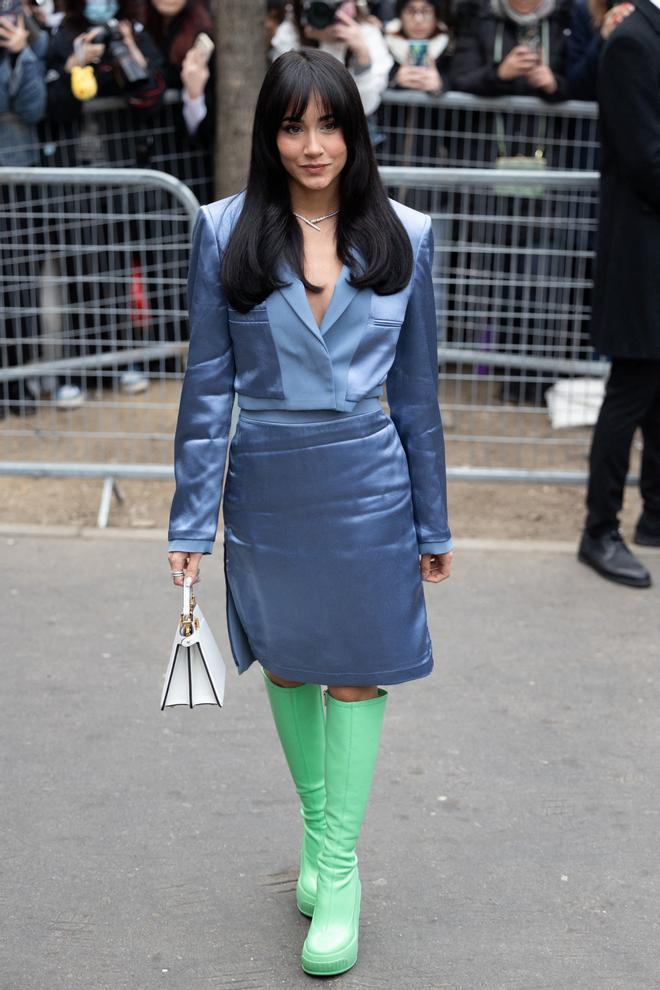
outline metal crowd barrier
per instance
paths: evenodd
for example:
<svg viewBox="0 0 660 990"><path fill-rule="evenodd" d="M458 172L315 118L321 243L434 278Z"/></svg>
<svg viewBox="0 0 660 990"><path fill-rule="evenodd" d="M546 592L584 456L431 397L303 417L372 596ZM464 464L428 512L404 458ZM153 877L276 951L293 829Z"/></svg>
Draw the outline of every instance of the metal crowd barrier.
<svg viewBox="0 0 660 990"><path fill-rule="evenodd" d="M161 106L157 110L137 111L118 98L99 98L81 104L80 117L58 125L46 119L39 126L39 153L41 166L66 168L97 167L151 168L174 175L191 189L200 203L207 203L213 200L213 150L203 136L193 139L189 138L181 113L181 94L177 89L164 92Z"/></svg>
<svg viewBox="0 0 660 990"><path fill-rule="evenodd" d="M494 167L503 150L507 156L533 156L540 147L549 168L564 170L597 170L599 166L598 104L572 100L555 104L531 97L483 98L453 91L435 98L412 90L385 90L380 108L372 122L372 134L379 165L406 167ZM173 174L191 188L201 204L213 200L213 150L202 137L190 141L182 119L180 91L168 90L158 111L134 111L120 99L98 98L82 104L80 118L63 125L41 122L38 148L31 149L43 166L74 167L150 167ZM503 149L497 134L501 132L505 137Z"/></svg>
<svg viewBox="0 0 660 990"><path fill-rule="evenodd" d="M589 384L606 376L608 363L596 359L588 342L599 179L597 173L381 168L381 174L392 197L431 215L435 240L434 279L438 317L441 407L445 416L450 478L582 483L586 476L586 460L592 427L552 428L548 412L548 390L560 381L565 414L570 421L592 399Z"/></svg>
<svg viewBox="0 0 660 990"><path fill-rule="evenodd" d="M0 328L0 393L2 453L0 473L96 476L107 479L98 520L104 525L115 477L170 477L172 440L187 343L186 283L191 229L199 204L192 192L175 177L152 170L0 168L0 289L2 309Z"/></svg>
<svg viewBox="0 0 660 990"><path fill-rule="evenodd" d="M37 415L6 416L0 423L4 452L0 472L125 477L171 477L171 448L186 347L185 281L189 252L189 233L198 202L176 178L145 170L27 170L0 169L2 236L0 243L0 281L7 314L0 342L0 386L18 379L38 385ZM602 380L608 365L595 359L588 342L598 186L596 173L381 168L383 178L392 197L431 215L435 239L434 278L439 331L440 395L446 426L450 478L583 482L591 427L553 428L548 417L547 391L554 384ZM86 396L79 409L58 408L56 387L63 382L80 383ZM122 373L132 366L149 380L145 392L122 391ZM18 366L8 366L8 351L19 339L22 350ZM105 513L112 482L105 489Z"/></svg>
<svg viewBox="0 0 660 990"><path fill-rule="evenodd" d="M542 149L549 168L562 170L598 170L599 164L598 107L596 103L569 101L553 104L531 97L483 98L453 91L437 97L411 91L391 89L385 92L378 112L374 138L379 163L384 166L419 167L494 167L498 156L533 156L538 148ZM504 149L498 137L499 132L505 135Z"/></svg>

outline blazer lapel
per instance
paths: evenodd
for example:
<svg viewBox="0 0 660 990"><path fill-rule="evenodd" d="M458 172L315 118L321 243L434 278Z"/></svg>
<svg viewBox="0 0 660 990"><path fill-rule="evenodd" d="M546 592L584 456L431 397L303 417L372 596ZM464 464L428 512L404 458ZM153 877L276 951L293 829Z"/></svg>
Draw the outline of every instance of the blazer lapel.
<svg viewBox="0 0 660 990"><path fill-rule="evenodd" d="M302 281L298 277L287 263L283 261L279 265L278 277L290 283L277 290L283 297L296 315L305 325L315 337L322 341L322 336L310 308Z"/></svg>
<svg viewBox="0 0 660 990"><path fill-rule="evenodd" d="M322 320L320 330L322 335L325 335L330 328L336 323L359 290L349 284L348 280L350 273L348 266L344 263L340 273L327 309Z"/></svg>
<svg viewBox="0 0 660 990"><path fill-rule="evenodd" d="M347 265L343 264L334 289L330 302L319 327L311 310L303 283L286 262L282 261L279 267L278 276L290 283L278 290L290 306L293 311L313 334L323 342L323 337L332 326L336 323L359 290L349 284L350 270ZM362 255L356 251L356 256L363 265Z"/></svg>

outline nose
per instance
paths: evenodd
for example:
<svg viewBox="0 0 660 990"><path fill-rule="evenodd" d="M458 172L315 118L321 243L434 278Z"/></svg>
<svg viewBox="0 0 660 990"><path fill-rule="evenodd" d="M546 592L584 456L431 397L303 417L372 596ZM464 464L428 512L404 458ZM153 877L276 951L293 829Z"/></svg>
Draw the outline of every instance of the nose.
<svg viewBox="0 0 660 990"><path fill-rule="evenodd" d="M323 149L318 139L318 136L315 130L310 130L307 139L305 146L304 153L309 156L316 157L323 153Z"/></svg>

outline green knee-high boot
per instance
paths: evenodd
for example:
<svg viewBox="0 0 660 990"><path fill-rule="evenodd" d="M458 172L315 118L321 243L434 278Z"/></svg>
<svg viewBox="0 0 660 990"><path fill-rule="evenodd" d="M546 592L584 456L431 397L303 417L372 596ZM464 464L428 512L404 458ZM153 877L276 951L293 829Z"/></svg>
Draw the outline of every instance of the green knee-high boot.
<svg viewBox="0 0 660 990"><path fill-rule="evenodd" d="M355 849L366 809L378 752L387 692L380 688L377 697L360 702L341 702L327 693L326 732L326 830L318 860L317 897L312 920L302 951L301 964L305 972L317 975L334 975L350 969L357 960L361 888Z"/></svg>
<svg viewBox="0 0 660 990"><path fill-rule="evenodd" d="M325 720L321 685L317 684L305 684L295 687L284 687L273 683L262 666L268 695L277 731L301 804L304 831L300 857L300 870L296 890L296 901L300 912L311 918L315 907L317 879L317 862L325 829Z"/></svg>

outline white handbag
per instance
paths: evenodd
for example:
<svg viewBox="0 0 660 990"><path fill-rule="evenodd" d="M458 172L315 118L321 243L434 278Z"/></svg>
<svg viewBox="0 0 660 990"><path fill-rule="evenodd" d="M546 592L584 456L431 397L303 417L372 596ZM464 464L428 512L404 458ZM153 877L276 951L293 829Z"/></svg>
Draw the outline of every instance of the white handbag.
<svg viewBox="0 0 660 990"><path fill-rule="evenodd" d="M165 677L161 700L161 711L167 706L186 705L191 708L197 705L211 704L223 706L226 668L223 657L191 589L190 579L186 579L183 588L183 609L179 620Z"/></svg>

